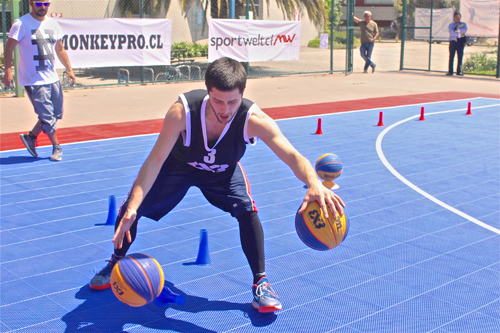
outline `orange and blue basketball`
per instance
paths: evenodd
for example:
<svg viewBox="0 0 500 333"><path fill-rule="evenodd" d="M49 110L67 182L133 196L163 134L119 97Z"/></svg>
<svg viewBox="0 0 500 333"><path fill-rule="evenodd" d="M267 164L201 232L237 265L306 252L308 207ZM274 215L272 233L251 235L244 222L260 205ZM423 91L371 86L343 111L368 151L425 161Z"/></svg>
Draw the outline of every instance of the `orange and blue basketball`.
<svg viewBox="0 0 500 333"><path fill-rule="evenodd" d="M329 207L328 208L328 219L325 218L323 211L322 211L318 202L314 201L309 203L303 213L297 213L295 219L295 226L297 234L304 244L313 249L323 251L333 249L342 243L346 237L348 233L350 221L347 211L344 206L344 215L335 219L334 216Z"/></svg>
<svg viewBox="0 0 500 333"><path fill-rule="evenodd" d="M334 154L328 153L318 158L315 167L317 173L320 178L326 181L332 181L339 177L343 170L343 165L338 156Z"/></svg>
<svg viewBox="0 0 500 333"><path fill-rule="evenodd" d="M153 258L147 255L140 253L135 253L127 256L118 261L113 268L110 279L112 289L114 294L120 301L133 307L139 307L147 304L153 301L159 296L163 289L164 285L164 273L159 263Z"/></svg>

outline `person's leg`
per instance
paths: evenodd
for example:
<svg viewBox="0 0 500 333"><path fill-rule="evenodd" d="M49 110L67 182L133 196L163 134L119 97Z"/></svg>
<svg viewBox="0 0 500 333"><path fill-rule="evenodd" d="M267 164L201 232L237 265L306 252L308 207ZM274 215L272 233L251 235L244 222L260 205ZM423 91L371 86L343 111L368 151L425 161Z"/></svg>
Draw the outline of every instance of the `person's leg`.
<svg viewBox="0 0 500 333"><path fill-rule="evenodd" d="M39 157L36 151L37 141L37 137L40 133L42 131L41 122L39 119L31 131L27 134L20 134L20 138L26 148L33 157ZM35 113L37 113L34 101L32 97L33 93L33 86L25 86L26 94L32 104L34 108Z"/></svg>
<svg viewBox="0 0 500 333"><path fill-rule="evenodd" d="M361 56L365 62L364 68L364 72L366 72L370 64L368 57L367 59L367 54L368 42L364 42L366 43L362 43L360 47L360 52Z"/></svg>
<svg viewBox="0 0 500 333"><path fill-rule="evenodd" d="M51 100L53 107L53 113L56 123L58 119L62 119L63 113L63 95L61 86L59 81L52 84L51 87ZM56 126L54 126L54 130L47 134L53 146L53 153L49 160L56 161L60 161L62 157L62 149L59 143L56 130Z"/></svg>
<svg viewBox="0 0 500 333"><path fill-rule="evenodd" d="M464 52L465 42L465 38L463 38L458 40L456 45L457 51L457 75L463 75L462 68L462 64Z"/></svg>
<svg viewBox="0 0 500 333"><path fill-rule="evenodd" d="M25 145L33 138L36 143L36 137L43 131L49 138L53 146L53 153L50 159L54 161L58 161L61 160L62 150L59 144L56 132L57 124L57 120L62 118L63 111L62 106L62 91L58 82L52 84L26 87L25 89L37 115L39 120L28 135L22 135L21 139ZM29 151L31 149L27 147ZM30 151L35 156L36 153L34 154Z"/></svg>
<svg viewBox="0 0 500 333"><path fill-rule="evenodd" d="M253 276L253 284L256 284L265 274L265 264L264 241L264 236L262 226L259 218L257 212L247 212L238 216L237 219L239 223L240 239L243 251L250 266Z"/></svg>
<svg viewBox="0 0 500 333"><path fill-rule="evenodd" d="M224 172L224 175L213 175L213 179L197 182L196 186L199 187L204 195L211 204L227 212L238 219L240 230L240 238L243 251L249 263L253 276L253 280L252 291L254 298L252 306L262 312L272 312L281 310L282 306L277 295L272 289L266 276L265 269L264 238L262 227L257 214L257 209L251 196L249 183L240 164L238 164L235 169Z"/></svg>
<svg viewBox="0 0 500 333"><path fill-rule="evenodd" d="M449 44L449 66L448 73L449 75L453 75L453 67L456 48L456 42L454 41L450 41Z"/></svg>
<svg viewBox="0 0 500 333"><path fill-rule="evenodd" d="M40 120L39 119L32 129L29 134L35 136L33 137L37 137L42 131L42 125Z"/></svg>
<svg viewBox="0 0 500 333"><path fill-rule="evenodd" d="M374 43L368 43L366 56L367 60L367 63L369 63L369 66L372 67L372 72L376 71L375 70L376 65L371 59L372 54L374 46ZM368 69L368 67L365 68Z"/></svg>

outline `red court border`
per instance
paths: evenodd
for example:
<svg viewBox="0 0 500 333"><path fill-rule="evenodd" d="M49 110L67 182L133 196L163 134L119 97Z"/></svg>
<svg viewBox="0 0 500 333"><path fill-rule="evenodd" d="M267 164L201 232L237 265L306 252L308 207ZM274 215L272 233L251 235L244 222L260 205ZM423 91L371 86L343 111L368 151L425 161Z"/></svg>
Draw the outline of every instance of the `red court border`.
<svg viewBox="0 0 500 333"><path fill-rule="evenodd" d="M274 119L283 119L296 117L320 115L359 110L389 107L453 100L468 99L480 97L498 99L500 95L462 92L438 92L434 93L384 97L346 101L268 108L263 109L266 113ZM162 126L163 119L153 119L153 120L84 126L57 129L58 137L61 144L121 137L159 133ZM19 137L20 134L27 133L28 129L24 132L0 134L0 151L2 151L25 148ZM43 146L51 145L47 136L43 134L39 136L38 145ZM467 105L464 101L464 109ZM373 121L376 124L378 118Z"/></svg>

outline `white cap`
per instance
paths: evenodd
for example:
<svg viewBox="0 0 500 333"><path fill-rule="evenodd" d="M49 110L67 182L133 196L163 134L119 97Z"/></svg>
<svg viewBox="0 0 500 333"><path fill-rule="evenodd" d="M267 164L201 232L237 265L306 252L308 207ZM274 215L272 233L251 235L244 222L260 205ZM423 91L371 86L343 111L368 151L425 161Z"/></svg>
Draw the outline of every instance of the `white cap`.
<svg viewBox="0 0 500 333"><path fill-rule="evenodd" d="M371 11L366 11L362 14L364 15L368 14L368 15L372 16L372 15Z"/></svg>

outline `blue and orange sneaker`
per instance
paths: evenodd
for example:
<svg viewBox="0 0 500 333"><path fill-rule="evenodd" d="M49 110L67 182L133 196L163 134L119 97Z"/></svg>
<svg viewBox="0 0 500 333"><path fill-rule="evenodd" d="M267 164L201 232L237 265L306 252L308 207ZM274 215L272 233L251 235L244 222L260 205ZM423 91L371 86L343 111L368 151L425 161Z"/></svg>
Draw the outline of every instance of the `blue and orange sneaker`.
<svg viewBox="0 0 500 333"><path fill-rule="evenodd" d="M110 260L108 260L108 264L100 271L93 277L90 283L90 288L97 290L103 290L111 287L110 279L112 270L113 270L114 265L119 261L114 257L116 256L112 255Z"/></svg>
<svg viewBox="0 0 500 333"><path fill-rule="evenodd" d="M282 309L282 306L280 302L278 297L271 287L266 277L264 275L257 283L252 286L252 291L254 299L251 305L261 313L268 313L278 311Z"/></svg>

